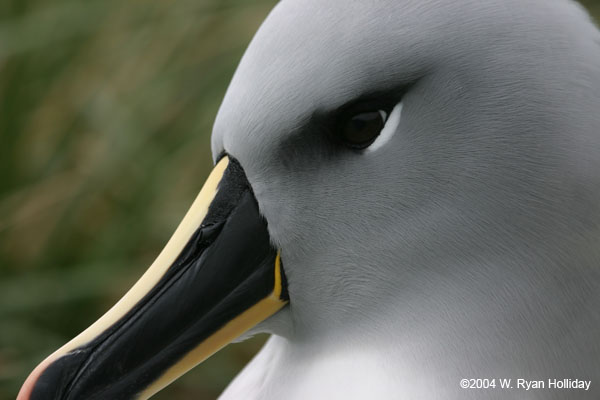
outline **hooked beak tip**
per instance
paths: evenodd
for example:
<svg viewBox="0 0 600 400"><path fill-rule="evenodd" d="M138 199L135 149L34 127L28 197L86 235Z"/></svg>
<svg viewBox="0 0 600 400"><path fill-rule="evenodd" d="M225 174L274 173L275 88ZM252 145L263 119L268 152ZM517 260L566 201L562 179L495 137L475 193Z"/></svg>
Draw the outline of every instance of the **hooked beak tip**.
<svg viewBox="0 0 600 400"><path fill-rule="evenodd" d="M30 400L33 389L36 383L43 372L54 360L55 356L52 354L39 364L35 368L29 375L23 384L17 396L16 400Z"/></svg>

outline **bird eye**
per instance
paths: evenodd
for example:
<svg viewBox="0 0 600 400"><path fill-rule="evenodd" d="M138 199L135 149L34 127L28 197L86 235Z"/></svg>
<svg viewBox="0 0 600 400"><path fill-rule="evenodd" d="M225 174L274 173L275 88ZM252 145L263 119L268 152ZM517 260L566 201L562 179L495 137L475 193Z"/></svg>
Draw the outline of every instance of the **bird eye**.
<svg viewBox="0 0 600 400"><path fill-rule="evenodd" d="M362 112L352 116L345 121L341 128L341 139L346 146L355 149L364 149L374 142L384 128L387 118L387 113L381 109L376 111Z"/></svg>

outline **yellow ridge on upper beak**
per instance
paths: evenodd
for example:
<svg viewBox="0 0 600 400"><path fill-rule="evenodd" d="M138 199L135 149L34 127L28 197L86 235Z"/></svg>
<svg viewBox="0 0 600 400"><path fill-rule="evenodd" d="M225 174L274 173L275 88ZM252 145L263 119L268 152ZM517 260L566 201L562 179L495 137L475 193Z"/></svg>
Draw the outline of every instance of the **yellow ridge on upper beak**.
<svg viewBox="0 0 600 400"><path fill-rule="evenodd" d="M163 250L147 271L125 295L102 317L79 335L44 360L30 375L21 389L17 400L63 400L89 396L108 396L116 387L126 391L127 398L146 399L247 331L282 308L287 302L287 293L280 252L272 248L264 220L261 216L250 185L240 164L225 155L216 165L190 209ZM156 329L146 329L155 323ZM137 352L128 350L133 345ZM110 370L114 366L120 373ZM135 371L147 367L148 371ZM145 336L152 337L145 343Z"/></svg>

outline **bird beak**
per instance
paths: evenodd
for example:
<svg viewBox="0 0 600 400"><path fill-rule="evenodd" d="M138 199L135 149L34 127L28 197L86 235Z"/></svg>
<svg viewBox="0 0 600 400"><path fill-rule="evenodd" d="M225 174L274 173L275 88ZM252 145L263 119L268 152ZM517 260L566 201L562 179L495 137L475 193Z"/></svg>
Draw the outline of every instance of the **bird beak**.
<svg viewBox="0 0 600 400"><path fill-rule="evenodd" d="M266 222L260 215L255 197L241 165L235 160L225 156L217 164L191 208L164 249L148 270L120 301L85 331L44 360L30 375L21 389L17 400L147 399L193 367L284 306L288 299L285 278L278 251L271 245Z"/></svg>

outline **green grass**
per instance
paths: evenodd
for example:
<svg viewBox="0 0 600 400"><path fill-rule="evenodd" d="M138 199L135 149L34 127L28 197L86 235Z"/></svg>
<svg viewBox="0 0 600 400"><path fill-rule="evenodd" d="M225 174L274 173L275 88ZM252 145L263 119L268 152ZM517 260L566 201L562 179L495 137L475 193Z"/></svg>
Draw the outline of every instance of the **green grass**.
<svg viewBox="0 0 600 400"><path fill-rule="evenodd" d="M154 259L197 194L211 167L209 138L214 117L229 80L249 40L275 1L209 0L180 0L176 2L149 0L3 0L0 9L0 399L13 399L29 371L44 357L90 324L118 299ZM158 395L157 399L213 399L265 341L263 336L225 349ZM588 0L586 5L600 16L600 1Z"/></svg>

